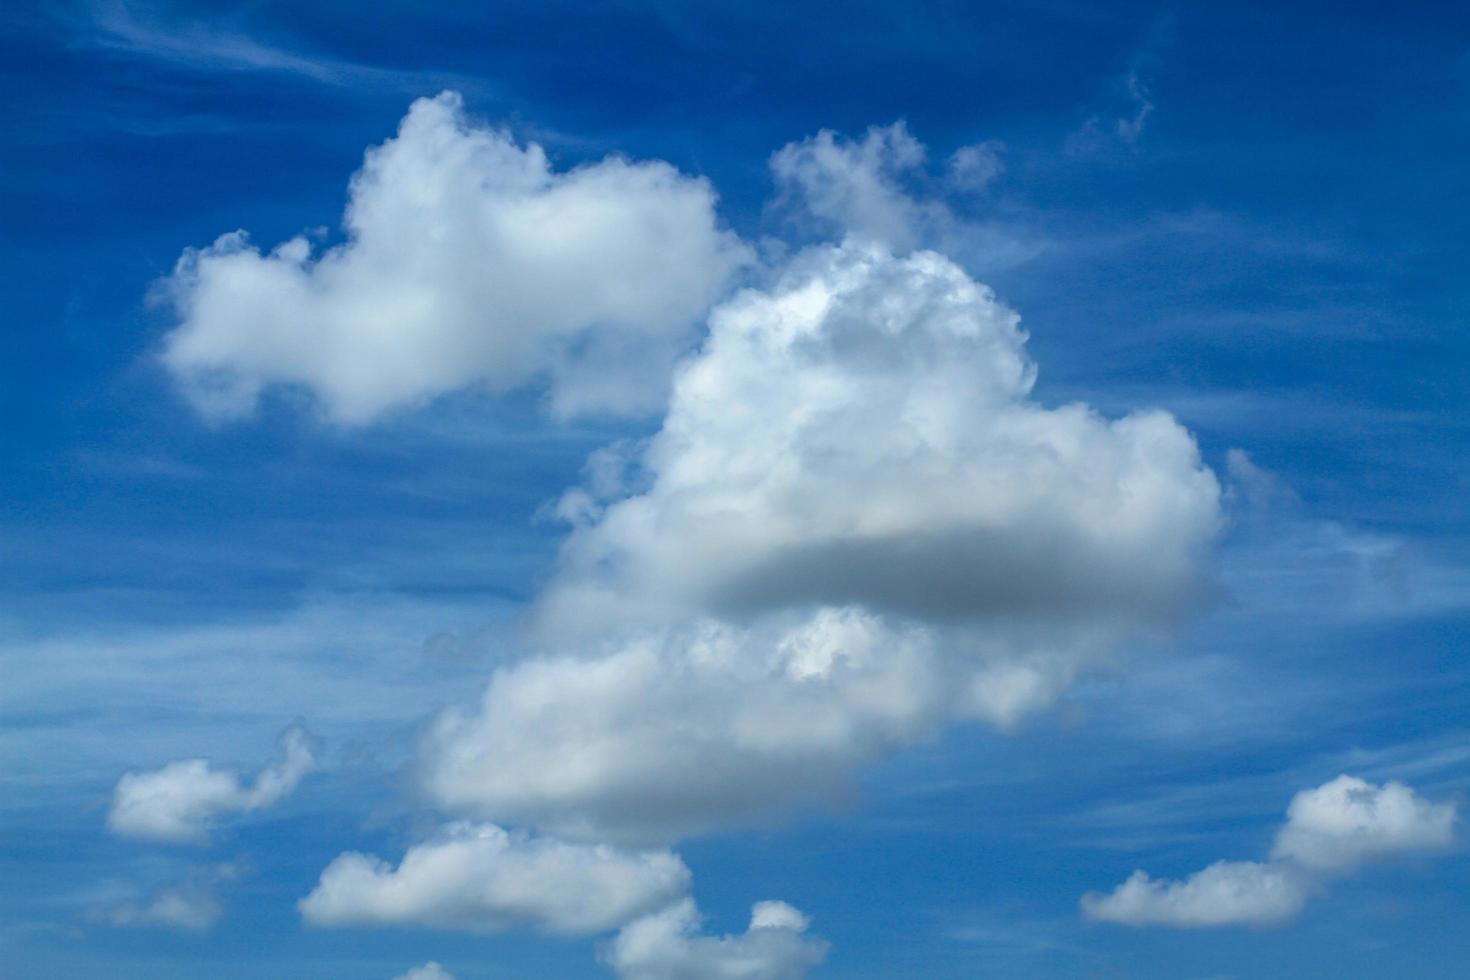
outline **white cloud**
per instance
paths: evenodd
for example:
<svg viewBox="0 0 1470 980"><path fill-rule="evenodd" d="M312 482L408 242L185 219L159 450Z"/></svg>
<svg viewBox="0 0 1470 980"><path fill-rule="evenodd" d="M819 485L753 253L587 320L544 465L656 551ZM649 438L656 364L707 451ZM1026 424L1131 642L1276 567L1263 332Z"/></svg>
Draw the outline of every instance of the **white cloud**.
<svg viewBox="0 0 1470 980"><path fill-rule="evenodd" d="M248 787L236 773L214 769L205 759L193 759L174 762L154 771L126 773L116 785L107 823L110 830L120 836L170 843L207 844L212 823L220 813L249 812L270 806L294 791L301 779L316 767L309 736L295 726L282 735L279 758L260 772Z"/></svg>
<svg viewBox="0 0 1470 980"><path fill-rule="evenodd" d="M581 839L665 840L843 793L854 770L961 718L1008 724L1051 702L1080 668L1124 634L1160 625L1189 605L1196 593L1195 558L1218 525L1218 487L1187 432L1161 412L1106 421L1078 404L1049 410L1028 400L1033 375L1014 316L950 262L930 252L899 260L878 247L851 245L804 253L771 292L748 291L715 311L705 349L680 369L664 427L630 463L641 493L599 503L627 481L609 478L585 489L564 512L581 516L539 610L539 636L547 652L496 671L479 712L449 712L433 727L422 757L423 784L434 799L449 808Z"/></svg>
<svg viewBox="0 0 1470 980"><path fill-rule="evenodd" d="M1405 785L1393 782L1378 786L1345 774L1321 786L1297 793L1289 806L1287 823L1279 830L1269 863L1219 861L1182 881L1156 880L1140 869L1109 894L1087 893L1080 904L1088 918L1133 926L1158 925L1181 927L1278 924L1296 915L1327 874L1349 872L1368 860L1444 849L1453 842L1456 806L1428 802Z"/></svg>
<svg viewBox="0 0 1470 980"><path fill-rule="evenodd" d="M1089 893L1082 898L1081 905L1088 918L1134 926L1159 925L1178 927L1204 927L1228 925L1266 925L1281 922L1297 914L1308 896L1308 883L1290 869L1267 863L1220 861L1182 881L1156 880L1140 869L1108 895Z"/></svg>
<svg viewBox="0 0 1470 980"><path fill-rule="evenodd" d="M876 610L923 618L1053 622L1155 619L1175 612L1196 590L1195 559L1219 524L1219 488L1188 432L1163 412L1141 412L1110 422L1080 404L1047 409L1029 399L1035 375L1016 316L953 263L930 251L899 259L880 247L851 245L807 250L768 292L747 290L714 311L704 349L679 369L663 427L636 461L650 484L645 492L614 502L572 534L561 552L561 571L542 600L544 621L597 628L635 615L657 623L698 611L737 616L788 606L860 603Z"/></svg>
<svg viewBox="0 0 1470 980"><path fill-rule="evenodd" d="M341 855L324 870L316 888L298 904L305 921L316 926L404 926L489 932L525 927L556 934L591 934L611 929L676 899L689 888L689 871L680 859L669 851L633 852L510 833L496 826L459 824L450 827L438 838L409 848L397 869L374 857L353 853Z"/></svg>
<svg viewBox="0 0 1470 980"><path fill-rule="evenodd" d="M714 621L643 636L601 657L537 657L497 672L478 712L441 715L427 740L422 758L424 787L442 805L579 839L640 842L678 839L685 834L751 820L769 809L839 797L854 768L932 732L941 719L1018 711L1053 684L1044 662L989 665L945 654L932 634L920 628L890 629L876 616L850 609L826 609L796 623L747 630Z"/></svg>
<svg viewBox="0 0 1470 980"><path fill-rule="evenodd" d="M419 967L414 968L399 976L394 980L455 980L454 976L438 963L431 961Z"/></svg>
<svg viewBox="0 0 1470 980"><path fill-rule="evenodd" d="M1048 703L1076 668L1066 650L985 650L982 638L908 625L895 627L858 608L822 609L794 620L785 617L748 629L713 621L646 634L600 656L540 656L497 671L478 711L445 713L437 720L423 747L421 779L428 794L445 807L578 839L654 843L757 819L766 812L845 797L854 769L927 736L948 720L967 718L1006 722Z"/></svg>
<svg viewBox="0 0 1470 980"><path fill-rule="evenodd" d="M225 864L193 875L183 882L160 888L144 901L118 903L99 910L96 917L114 926L164 928L201 933L211 928L221 917L223 910L215 892L216 884L236 878L239 870L233 865Z"/></svg>
<svg viewBox="0 0 1470 980"><path fill-rule="evenodd" d="M909 133L903 121L883 127L870 127L861 141L850 141L825 128L813 137L787 145L771 156L770 166L785 204L799 204L828 229L886 243L900 251L916 246L920 225L925 221L924 206L913 199L903 187L904 177L922 169L926 153L924 146Z"/></svg>
<svg viewBox="0 0 1470 980"><path fill-rule="evenodd" d="M626 925L604 953L605 960L625 980L799 980L826 957L827 943L804 936L809 923L803 913L782 902L758 902L753 908L749 928L742 935L715 937L697 935L700 919L693 900L686 899L654 914Z"/></svg>
<svg viewBox="0 0 1470 980"><path fill-rule="evenodd" d="M220 418L250 413L263 390L279 385L308 389L338 423L353 424L472 385L500 391L548 378L553 412L646 411L661 404L669 363L690 341L693 323L748 256L744 245L716 225L714 192L705 180L683 176L668 164L611 158L558 174L538 145L518 146L506 133L469 123L456 93L414 102L395 137L371 151L351 183L343 243L317 253L306 237L293 238L264 255L240 232L224 235L208 248L187 251L161 289L182 321L164 340L163 359L201 411Z"/></svg>
<svg viewBox="0 0 1470 980"><path fill-rule="evenodd" d="M1287 822L1278 835L1271 855L1319 872L1344 871L1369 861L1400 855L1444 850L1453 842L1457 815L1454 803L1431 803L1400 782L1377 785L1344 774L1321 786L1298 793L1289 804Z"/></svg>
<svg viewBox="0 0 1470 980"><path fill-rule="evenodd" d="M1002 174L1005 168L1001 156L1005 145L996 139L982 142L961 147L954 151L949 160L947 178L950 184L958 190L972 192L982 190Z"/></svg>
<svg viewBox="0 0 1470 980"><path fill-rule="evenodd" d="M799 227L819 231L825 236L882 244L902 254L917 248L931 248L956 258L972 269L998 269L1015 265L1037 256L1045 243L1013 216L1005 222L976 211L976 195L1004 172L999 140L986 140L958 148L949 157L942 172L932 174L926 165L927 149L901 122L869 128L861 139L848 139L828 129L784 147L771 156L770 167L777 191L773 209Z"/></svg>

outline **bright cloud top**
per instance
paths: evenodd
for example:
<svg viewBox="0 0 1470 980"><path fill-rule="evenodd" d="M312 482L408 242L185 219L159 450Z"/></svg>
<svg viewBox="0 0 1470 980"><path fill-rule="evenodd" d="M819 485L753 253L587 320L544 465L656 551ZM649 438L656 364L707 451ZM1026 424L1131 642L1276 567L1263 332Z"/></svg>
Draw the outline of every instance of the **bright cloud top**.
<svg viewBox="0 0 1470 980"><path fill-rule="evenodd" d="M1452 844L1457 816L1455 804L1429 802L1401 783L1390 782L1380 786L1344 774L1319 787L1298 792L1292 801L1268 863L1220 861L1180 882L1156 880L1140 869L1109 894L1088 893L1080 902L1088 918L1134 926L1155 925L1182 927L1276 924L1294 916L1326 875L1346 873L1371 860L1442 850Z"/></svg>
<svg viewBox="0 0 1470 980"><path fill-rule="evenodd" d="M561 573L544 599L545 619L596 627L641 613L658 622L695 612L737 615L790 606L859 603L876 610L929 619L1145 619L1175 611L1196 585L1195 560L1219 523L1219 487L1188 432L1162 412L1141 412L1110 422L1079 403L1049 410L1028 399L1035 375L1016 316L953 263L932 252L896 257L883 248L850 244L804 252L769 291L747 290L714 311L704 350L680 368L662 429L635 462L648 489L591 512L564 547ZM585 494L572 513L589 510Z"/></svg>
<svg viewBox="0 0 1470 980"><path fill-rule="evenodd" d="M1429 802L1403 783L1391 782L1378 786L1345 774L1321 786L1298 793L1289 804L1287 822L1278 835L1271 856L1320 872L1344 871L1373 860L1414 853L1428 853L1447 848L1453 842L1457 817L1456 804Z"/></svg>
<svg viewBox="0 0 1470 980"><path fill-rule="evenodd" d="M804 914L786 903L774 901L757 903L753 908L748 930L742 935L715 937L698 935L700 917L693 901L686 899L659 912L626 925L604 953L605 961L625 980L799 980L826 957L827 943L804 936L809 924Z"/></svg>
<svg viewBox="0 0 1470 980"><path fill-rule="evenodd" d="M690 872L677 856L667 851L627 852L604 846L581 845L511 833L493 825L452 825L441 837L409 848L397 868L365 854L349 853L336 858L323 872L317 887L298 904L305 921L316 926L392 926L494 932L523 927L556 934L581 935L606 931L681 897L689 888Z"/></svg>
<svg viewBox="0 0 1470 980"><path fill-rule="evenodd" d="M592 409L642 413L661 405L669 365L690 341L692 325L748 256L743 244L717 226L713 189L661 162L635 163L617 157L556 173L539 145L518 146L506 133L469 123L456 93L415 101L394 138L371 150L352 182L343 224L347 241L316 254L307 237L294 238L263 254L240 232L224 235L208 248L187 251L162 289L181 321L164 342L163 361L202 412L218 417L246 415L269 386L295 386L313 393L333 421L353 425L470 385L501 391L548 378L553 411L564 415Z"/></svg>
<svg viewBox="0 0 1470 980"><path fill-rule="evenodd" d="M1269 925L1284 921L1299 913L1308 896L1308 882L1291 869L1268 863L1219 861L1181 881L1156 880L1140 869L1112 892L1104 895L1090 893L1082 898L1082 907L1088 918L1137 926L1158 925L1181 927L1204 927L1228 925Z"/></svg>
<svg viewBox="0 0 1470 980"><path fill-rule="evenodd" d="M123 775L116 786L106 825L119 836L169 843L201 845L207 843L212 824L220 814L250 812L269 807L293 792L303 777L317 768L310 740L303 730L291 727L281 738L280 757L260 772L248 786L237 773L215 769L204 759L179 760L151 772L130 772Z"/></svg>
<svg viewBox="0 0 1470 980"><path fill-rule="evenodd" d="M842 792L855 769L962 718L1008 724L1050 702L1080 668L1124 634L1164 623L1197 595L1196 559L1219 522L1219 487L1188 433L1164 413L1142 413L1109 422L1079 404L1049 410L1028 400L1033 374L1015 316L953 264L931 252L899 259L880 247L851 243L809 250L769 291L747 291L714 311L705 348L679 370L664 427L626 468L637 493L623 497L604 457L594 485L563 497L560 511L577 523L538 614L539 636L551 651L496 671L479 712L450 712L439 719L425 745L421 769L429 795L451 809L582 839L667 840Z"/></svg>

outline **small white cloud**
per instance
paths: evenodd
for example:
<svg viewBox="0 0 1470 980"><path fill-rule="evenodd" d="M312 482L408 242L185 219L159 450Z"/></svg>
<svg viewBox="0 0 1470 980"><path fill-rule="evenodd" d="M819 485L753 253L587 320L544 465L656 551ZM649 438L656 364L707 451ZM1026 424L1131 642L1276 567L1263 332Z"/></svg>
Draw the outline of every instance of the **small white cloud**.
<svg viewBox="0 0 1470 980"><path fill-rule="evenodd" d="M1273 864L1220 861L1182 881L1154 880L1141 869L1108 894L1089 893L1080 900L1085 914L1093 920L1114 922L1131 926L1160 925L1176 927L1204 927L1230 925L1264 925L1282 922L1299 912L1307 897L1306 882L1290 870Z"/></svg>
<svg viewBox="0 0 1470 980"><path fill-rule="evenodd" d="M410 970L398 976L393 980L455 980L454 976L437 962L432 961L421 966Z"/></svg>
<svg viewBox="0 0 1470 980"><path fill-rule="evenodd" d="M409 848L397 869L374 857L356 853L339 855L323 872L316 888L297 904L306 922L316 926L405 926L495 933L520 926L561 935L593 934L611 929L681 896L689 888L689 871L680 859L669 851L633 852L510 833L496 826L459 824L449 827L439 838Z"/></svg>
<svg viewBox="0 0 1470 980"><path fill-rule="evenodd" d="M910 134L902 120L883 127L870 127L860 141L848 140L829 130L821 130L817 135L785 146L771 157L770 166L785 205L798 205L832 231L886 244L901 252L916 246L920 227L925 220L922 206L907 193L902 184L904 177L922 167L926 154L924 146Z"/></svg>
<svg viewBox="0 0 1470 980"><path fill-rule="evenodd" d="M917 248L931 248L956 258L972 268L995 269L1016 265L1033 257L1044 247L1041 240L1012 221L1002 222L973 212L974 196L1003 171L1000 141L988 140L962 147L951 155L942 173L930 173L926 165L927 150L901 122L869 128L861 139L848 139L829 130L785 146L771 157L770 168L778 192L772 207L799 227L807 226L826 237L881 244L901 254Z"/></svg>
<svg viewBox="0 0 1470 980"><path fill-rule="evenodd" d="M154 771L126 773L116 785L107 823L110 830L120 836L170 843L203 845L208 842L211 824L222 813L255 811L270 806L294 791L301 779L316 767L310 740L304 731L294 726L281 736L280 757L260 772L251 784L245 785L236 773L214 769L205 759L176 761Z"/></svg>
<svg viewBox="0 0 1470 980"><path fill-rule="evenodd" d="M1279 832L1268 863L1220 861L1182 881L1156 880L1140 869L1109 894L1087 893L1081 900L1082 911L1091 919L1134 926L1155 925L1186 927L1277 924L1294 916L1328 875L1345 873L1370 860L1445 849L1453 842L1456 814L1455 805L1429 803L1404 784L1393 782L1378 786L1345 774L1319 787L1298 792L1289 806L1287 822Z"/></svg>
<svg viewBox="0 0 1470 980"><path fill-rule="evenodd" d="M159 889L144 901L120 903L98 910L94 917L118 927L163 928L194 932L205 932L218 921L224 911L215 893L217 883L237 878L238 870L234 865L225 864L193 875L183 882Z"/></svg>
<svg viewBox="0 0 1470 980"><path fill-rule="evenodd" d="M1005 171L1001 156L1005 145L998 140L988 140L983 142L960 147L949 158L947 179L951 186L960 191L975 192L985 188Z"/></svg>
<svg viewBox="0 0 1470 980"><path fill-rule="evenodd" d="M800 980L826 957L827 943L805 936L808 921L802 913L784 902L761 902L753 907L749 928L741 935L714 937L699 935L700 918L693 900L687 899L625 926L603 954L606 961L624 980Z"/></svg>
<svg viewBox="0 0 1470 980"><path fill-rule="evenodd" d="M1452 845L1457 817L1455 803L1431 803L1400 782L1377 785L1344 774L1321 786L1298 793L1289 805L1287 823L1279 832L1271 857L1290 861L1317 872L1345 872L1365 862L1402 855L1440 851Z"/></svg>
<svg viewBox="0 0 1470 980"><path fill-rule="evenodd" d="M223 236L208 248L186 252L160 290L181 320L164 341L162 360L202 412L221 419L248 414L267 387L298 387L313 393L333 421L351 425L470 386L499 391L548 380L552 410L561 416L586 411L643 412L661 405L670 365L692 339L694 322L749 254L742 242L716 225L714 192L706 181L684 176L668 165L611 158L558 174L537 144L519 146L505 133L468 122L457 93L414 102L395 137L370 151L350 186L345 242L316 255L312 243L298 236L263 255L239 232Z"/></svg>

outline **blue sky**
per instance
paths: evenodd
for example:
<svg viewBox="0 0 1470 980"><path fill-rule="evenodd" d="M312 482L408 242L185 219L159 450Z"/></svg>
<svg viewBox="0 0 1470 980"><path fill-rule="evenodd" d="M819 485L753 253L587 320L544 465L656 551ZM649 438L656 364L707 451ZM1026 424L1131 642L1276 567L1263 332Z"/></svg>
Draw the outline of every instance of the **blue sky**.
<svg viewBox="0 0 1470 980"><path fill-rule="evenodd" d="M1454 977L1469 957L1470 874L1460 817L1470 783L1469 285L1470 15L1451 4L574 4L190 5L12 4L0 18L8 126L0 143L0 249L10 293L0 337L0 665L0 977L398 977L433 960L454 977ZM458 847L484 860L466 880L406 879L404 856ZM1193 875L1215 864L1275 884L1229 907ZM385 859L376 876L332 892L324 872L351 851ZM595 853L608 879L594 923L567 910ZM127 773L175 787L127 822ZM1139 868L1164 885L1130 905L1122 885ZM654 936L691 899L703 919ZM254 243L203 251L238 228ZM932 426L916 445L891 419ZM270 253L300 234L304 259Z"/></svg>

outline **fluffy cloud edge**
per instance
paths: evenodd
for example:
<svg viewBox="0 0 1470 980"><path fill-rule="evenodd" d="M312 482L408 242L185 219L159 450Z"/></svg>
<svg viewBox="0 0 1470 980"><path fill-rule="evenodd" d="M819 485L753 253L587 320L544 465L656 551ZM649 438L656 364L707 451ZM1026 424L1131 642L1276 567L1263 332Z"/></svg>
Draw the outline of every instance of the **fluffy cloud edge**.
<svg viewBox="0 0 1470 980"><path fill-rule="evenodd" d="M624 980L705 980L716 977L725 980L799 980L825 959L829 945L823 940L806 936L810 921L802 912L782 901L762 901L753 906L747 931L739 935L709 936L700 933L701 917L693 900L687 898L655 913L627 924L603 950L602 959Z"/></svg>
<svg viewBox="0 0 1470 980"><path fill-rule="evenodd" d="M262 253L242 231L224 235L208 248L187 250L154 294L178 319L161 344L161 362L200 412L216 421L248 416L267 389L304 389L332 422L351 427L468 387L500 392L544 382L553 414L641 414L659 407L669 367L692 340L695 321L752 255L746 245L719 224L710 183L661 162L634 162L616 156L557 172L539 144L518 144L508 133L471 121L457 92L414 101L394 137L369 150L349 186L343 242L320 251L303 235Z"/></svg>
<svg viewBox="0 0 1470 980"><path fill-rule="evenodd" d="M1125 925L1194 928L1240 925L1273 927L1298 915L1312 894L1324 888L1327 878L1346 875L1373 861L1443 851L1452 845L1458 816L1456 804L1430 802L1406 785L1392 781L1379 785L1345 774L1317 787L1295 793L1268 862L1219 861L1181 881L1155 879L1140 869L1109 893L1088 892L1079 904L1088 919Z"/></svg>
<svg viewBox="0 0 1470 980"><path fill-rule="evenodd" d="M251 812L269 807L292 793L304 777L318 768L312 739L302 727L292 726L281 736L277 759L262 769L247 786L235 772L216 769L205 759L191 759L172 762L156 770L125 773L115 786L107 820L108 829L117 836L160 843L202 846L209 842L212 827L219 815L235 812Z"/></svg>
<svg viewBox="0 0 1470 980"><path fill-rule="evenodd" d="M666 904L688 891L691 874L678 856L668 851L629 852L604 845L587 845L510 832L494 825L461 823L449 826L434 839L409 847L397 866L355 851L338 856L322 873L317 886L297 904L306 923L319 927L407 927L492 933L523 927L556 935L589 935L607 931Z"/></svg>

